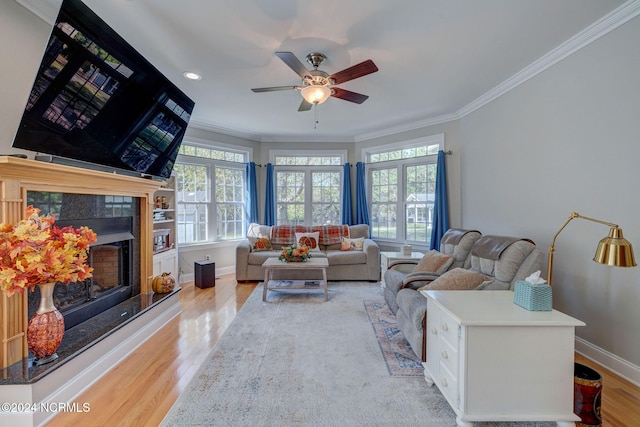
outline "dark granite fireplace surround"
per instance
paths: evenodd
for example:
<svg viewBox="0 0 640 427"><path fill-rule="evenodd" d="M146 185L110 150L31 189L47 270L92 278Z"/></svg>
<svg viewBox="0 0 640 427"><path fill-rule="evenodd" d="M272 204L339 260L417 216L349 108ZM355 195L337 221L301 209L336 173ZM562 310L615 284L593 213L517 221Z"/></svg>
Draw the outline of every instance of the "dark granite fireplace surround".
<svg viewBox="0 0 640 427"><path fill-rule="evenodd" d="M31 383L37 381L147 310L178 291L167 294L141 294L140 273L140 201L136 197L51 193L28 191L27 196L28 204L40 209L42 214L52 213L56 215L56 225L90 226L98 235L98 240L90 249L105 249L107 262L112 262L113 256L125 259L121 269L117 267L101 281L117 276L117 283L107 285L106 298L86 298L85 303L80 302L73 305L70 309L72 313L79 310L86 305L90 314L89 318L74 322L72 326L68 325L63 341L57 351L59 358L51 363L39 366L33 366L33 356L29 353L29 358L1 370L0 384L16 384ZM73 287L86 291L87 286L84 282L67 285L58 284L61 293L65 294L70 291L64 287ZM34 304L33 312L37 307L39 298L37 291L29 296L29 317ZM115 223L115 229L105 230L103 224ZM69 316L63 307L62 312L66 322ZM127 232L121 228L127 227Z"/></svg>

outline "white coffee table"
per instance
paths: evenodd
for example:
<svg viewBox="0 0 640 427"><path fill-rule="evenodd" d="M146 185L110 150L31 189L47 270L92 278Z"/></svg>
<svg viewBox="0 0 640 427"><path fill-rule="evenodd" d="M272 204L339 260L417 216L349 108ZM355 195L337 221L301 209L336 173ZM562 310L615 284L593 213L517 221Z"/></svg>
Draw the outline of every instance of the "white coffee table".
<svg viewBox="0 0 640 427"><path fill-rule="evenodd" d="M267 290L283 290L294 289L315 290L323 288L325 295L325 301L328 301L327 271L328 263L327 258L311 258L304 262L281 262L278 258L274 257L266 260L262 265L265 269L265 277L263 287L263 301L266 301ZM296 270L294 269L315 270L322 270L323 276L322 283L310 285L309 282L318 282L314 280L272 280L274 270Z"/></svg>

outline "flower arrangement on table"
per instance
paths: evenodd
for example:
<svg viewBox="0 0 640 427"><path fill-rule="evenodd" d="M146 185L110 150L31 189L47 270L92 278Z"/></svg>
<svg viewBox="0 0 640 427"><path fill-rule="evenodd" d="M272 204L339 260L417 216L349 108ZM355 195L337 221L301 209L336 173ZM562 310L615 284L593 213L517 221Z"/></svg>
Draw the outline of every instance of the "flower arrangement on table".
<svg viewBox="0 0 640 427"><path fill-rule="evenodd" d="M299 245L293 244L282 248L282 251L278 259L284 262L303 262L312 257L308 247L304 245Z"/></svg>
<svg viewBox="0 0 640 427"><path fill-rule="evenodd" d="M25 289L33 290L35 285L56 282L66 283L79 281L92 277L92 268L87 265L87 257L89 245L96 241L97 235L87 227L74 228L70 226L61 228L54 225L56 215L42 216L39 209L29 206L26 212L27 218L22 220L16 225L0 223L0 289L10 296L17 292L23 294Z"/></svg>

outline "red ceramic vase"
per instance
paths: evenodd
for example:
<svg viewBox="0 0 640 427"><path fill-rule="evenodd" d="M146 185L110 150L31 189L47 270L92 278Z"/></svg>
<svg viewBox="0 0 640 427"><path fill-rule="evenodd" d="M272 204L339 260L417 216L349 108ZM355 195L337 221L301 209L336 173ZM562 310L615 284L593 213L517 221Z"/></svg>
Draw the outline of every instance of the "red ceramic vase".
<svg viewBox="0 0 640 427"><path fill-rule="evenodd" d="M27 340L28 348L35 357L34 364L39 365L51 362L59 357L56 352L62 341L65 329L63 316L54 305L53 296L53 291L55 283L39 284L41 297L39 308L29 322L27 332Z"/></svg>

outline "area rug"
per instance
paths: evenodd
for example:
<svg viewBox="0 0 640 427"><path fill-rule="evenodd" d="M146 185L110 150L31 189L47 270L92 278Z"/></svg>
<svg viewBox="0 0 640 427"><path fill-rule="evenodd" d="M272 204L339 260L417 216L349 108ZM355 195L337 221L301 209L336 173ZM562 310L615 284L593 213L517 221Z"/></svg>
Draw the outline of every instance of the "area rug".
<svg viewBox="0 0 640 427"><path fill-rule="evenodd" d="M162 426L338 426L456 427L454 413L436 387L428 387L423 377L415 376L394 377L390 375L365 309L364 300L374 300L382 295L379 285L365 282L340 282L329 284L329 301L325 302L322 291L269 292L267 302L262 302L262 286L257 287L162 422ZM476 423L477 426L533 426L552 425L540 423Z"/></svg>
<svg viewBox="0 0 640 427"><path fill-rule="evenodd" d="M383 357L387 366L390 375L395 376L424 376L424 369L420 359L415 354L400 330L398 328L395 317L382 297L372 299L365 299L364 303L366 312L375 334Z"/></svg>
<svg viewBox="0 0 640 427"><path fill-rule="evenodd" d="M379 284L364 282L329 283L329 301L325 302L322 291L269 292L267 302L262 302L262 286L257 287L183 393L162 422L163 426L431 426L455 426L455 415L436 387L428 387L423 377L390 377L362 301L382 296Z"/></svg>

